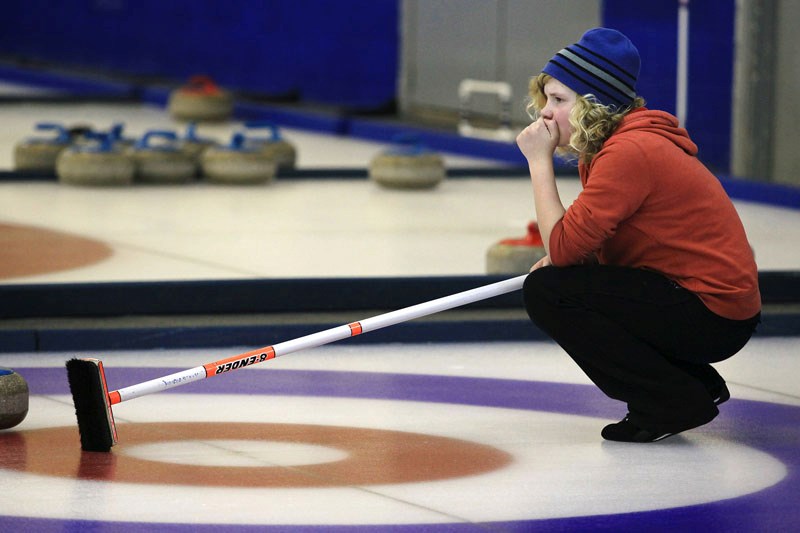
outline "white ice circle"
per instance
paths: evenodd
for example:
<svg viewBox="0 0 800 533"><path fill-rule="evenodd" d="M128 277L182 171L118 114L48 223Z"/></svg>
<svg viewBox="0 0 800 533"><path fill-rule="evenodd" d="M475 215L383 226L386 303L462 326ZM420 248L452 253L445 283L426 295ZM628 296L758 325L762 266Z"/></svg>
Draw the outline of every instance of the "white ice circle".
<svg viewBox="0 0 800 533"><path fill-rule="evenodd" d="M786 466L770 454L698 429L650 446L603 442L598 431L611 420L543 411L408 401L327 397L263 396L263 402L253 402L250 395L225 395L175 394L168 397L169 409L163 409L165 398L154 395L116 406L115 412L121 431L127 422L210 422L288 424L367 428L435 435L492 446L513 456L510 465L478 475L433 481L360 486L345 483L334 487L236 487L145 484L52 477L11 470L1 471L4 483L13 488L0 498L0 515L44 518L175 523L332 525L427 524L529 520L650 511L709 503L754 493L776 484L788 474ZM70 398L53 396L46 399L34 397L32 426L75 424ZM134 451L152 460L176 460L163 455L163 448L155 443ZM323 459L323 450L305 448L314 462ZM182 448L198 460L196 442ZM299 461L294 452L305 453L297 447L283 459L289 462ZM256 446L255 455L274 453L269 448ZM36 420L39 413L48 413L47 424ZM47 490L47 505L40 504L43 487ZM53 398L63 407L56 418ZM165 503L143 506L140 501L160 501ZM232 452L243 443L231 440ZM198 405L213 405L214 409L198 409ZM223 459L202 459L216 464Z"/></svg>

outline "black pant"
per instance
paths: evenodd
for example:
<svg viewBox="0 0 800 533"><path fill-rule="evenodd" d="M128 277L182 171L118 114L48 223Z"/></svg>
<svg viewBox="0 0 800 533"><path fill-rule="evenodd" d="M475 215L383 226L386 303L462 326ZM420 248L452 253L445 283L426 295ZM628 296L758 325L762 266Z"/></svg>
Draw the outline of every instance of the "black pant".
<svg viewBox="0 0 800 533"><path fill-rule="evenodd" d="M638 426L655 431L676 432L707 423L719 413L712 397L725 382L709 363L724 360L739 351L751 337L761 315L742 321L725 319L708 310L697 296L658 273L646 270L604 265L539 268L530 274L524 283L524 299L528 315L535 324L556 341L607 396L627 403L631 421Z"/></svg>

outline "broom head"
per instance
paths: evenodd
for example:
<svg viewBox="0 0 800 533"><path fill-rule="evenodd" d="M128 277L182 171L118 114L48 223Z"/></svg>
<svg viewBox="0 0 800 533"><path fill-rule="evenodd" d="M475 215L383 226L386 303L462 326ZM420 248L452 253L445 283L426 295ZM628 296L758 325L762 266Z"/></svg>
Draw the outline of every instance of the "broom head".
<svg viewBox="0 0 800 533"><path fill-rule="evenodd" d="M99 359L71 359L66 364L68 380L76 412L82 451L109 452L111 447L117 442L117 435L102 363Z"/></svg>

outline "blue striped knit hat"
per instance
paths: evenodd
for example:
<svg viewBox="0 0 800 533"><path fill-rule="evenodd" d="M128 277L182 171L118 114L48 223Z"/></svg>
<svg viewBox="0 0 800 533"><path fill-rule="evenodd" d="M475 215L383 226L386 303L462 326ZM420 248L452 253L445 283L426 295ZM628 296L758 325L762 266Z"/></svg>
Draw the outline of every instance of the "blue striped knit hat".
<svg viewBox="0 0 800 533"><path fill-rule="evenodd" d="M604 28L596 28L586 32L578 43L568 46L559 52L548 62L543 71L581 95L592 93L600 103L617 107L629 106L636 97L635 85L640 71L640 57L637 49L626 36L615 30Z"/></svg>

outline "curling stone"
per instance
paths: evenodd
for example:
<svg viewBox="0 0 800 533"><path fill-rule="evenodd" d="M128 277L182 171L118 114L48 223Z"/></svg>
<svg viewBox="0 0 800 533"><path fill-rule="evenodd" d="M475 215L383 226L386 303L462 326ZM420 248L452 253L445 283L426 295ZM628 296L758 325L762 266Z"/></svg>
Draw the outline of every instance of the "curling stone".
<svg viewBox="0 0 800 533"><path fill-rule="evenodd" d="M135 179L140 182L147 183L170 184L186 183L192 180L197 174L197 166L194 160L180 148L177 135L172 131L147 131L129 153L133 159L136 169ZM155 143L154 139L161 139Z"/></svg>
<svg viewBox="0 0 800 533"><path fill-rule="evenodd" d="M72 141L69 131L62 125L54 123L38 123L35 128L40 131L50 131L55 132L55 137L36 137L27 139L17 144L14 150L14 165L16 170L24 172L37 172L54 173L56 161L60 153L70 145Z"/></svg>
<svg viewBox="0 0 800 533"><path fill-rule="evenodd" d="M394 139L398 146L376 156L370 163L368 171L369 178L380 185L388 188L405 189L428 189L436 187L446 176L444 161L441 155L426 149L417 137L409 136L401 136Z"/></svg>
<svg viewBox="0 0 800 533"><path fill-rule="evenodd" d="M546 255L546 251L544 247L537 223L532 221L528 225L525 237L504 239L490 247L486 256L487 274L526 274L534 264Z"/></svg>
<svg viewBox="0 0 800 533"><path fill-rule="evenodd" d="M216 146L207 148L201 155L201 165L203 174L209 182L229 184L259 184L271 182L274 178L277 168L275 161L261 150L258 146L248 143L247 139L243 133L238 132L233 135L229 144L225 146Z"/></svg>
<svg viewBox="0 0 800 533"><path fill-rule="evenodd" d="M168 109L170 115L179 120L194 121L223 121L229 119L232 113L234 101L231 94L217 86L213 80L206 76L193 76L186 85L172 91L169 96Z"/></svg>
<svg viewBox="0 0 800 533"><path fill-rule="evenodd" d="M69 127L67 130L71 143L77 143L86 141L94 131L93 125L87 124L80 124L75 124Z"/></svg>
<svg viewBox="0 0 800 533"><path fill-rule="evenodd" d="M0 367L0 430L11 428L19 424L23 421L27 414L29 406L29 391L27 383L23 377L12 370L7 368Z"/></svg>
<svg viewBox="0 0 800 533"><path fill-rule="evenodd" d="M215 139L205 138L198 136L196 131L197 127L196 123L192 122L187 127L184 137L180 138L178 144L181 151L189 157L195 164L196 171L194 175L199 176L201 173L201 155L207 148L218 145Z"/></svg>
<svg viewBox="0 0 800 533"><path fill-rule="evenodd" d="M250 129L268 129L271 137L262 139L252 136L248 136L248 142L258 145L262 151L274 161L279 169L292 169L296 166L297 152L296 148L282 137L278 128L274 123L266 121L253 121L245 123L245 128Z"/></svg>
<svg viewBox="0 0 800 533"><path fill-rule="evenodd" d="M114 123L108 132L108 134L115 146L124 150L129 149L133 149L137 141L137 139L133 137L126 137L124 134L124 123Z"/></svg>
<svg viewBox="0 0 800 533"><path fill-rule="evenodd" d="M135 168L133 160L120 148L116 146L109 134L92 133L88 135L86 143L78 143L63 151L59 156L56 163L56 173L60 183L74 185L119 186L131 184L134 178Z"/></svg>

